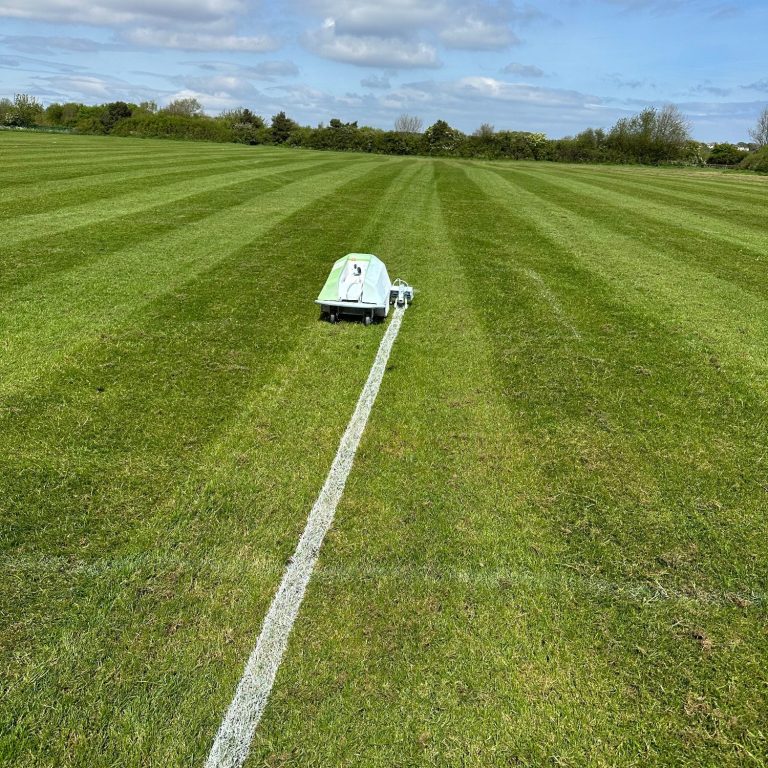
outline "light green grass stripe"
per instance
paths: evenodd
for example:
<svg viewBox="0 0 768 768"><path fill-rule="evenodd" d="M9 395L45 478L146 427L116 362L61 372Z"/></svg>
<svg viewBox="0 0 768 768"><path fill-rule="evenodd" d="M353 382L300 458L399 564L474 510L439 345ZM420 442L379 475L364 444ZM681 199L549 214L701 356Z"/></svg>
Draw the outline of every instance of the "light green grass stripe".
<svg viewBox="0 0 768 768"><path fill-rule="evenodd" d="M723 190L714 193L682 191L665 179L652 180L646 177L643 170L638 170L633 177L617 177L606 174L575 174L567 172L557 173L561 178L574 180L600 189L604 192L614 190L645 203L649 202L655 205L663 205L688 211L691 220L700 218L723 220L733 227L734 222L738 222L738 231L752 231L760 235L765 235L765 211L768 204L768 193L762 198L747 201L730 196ZM539 178L546 179L546 174L539 174ZM698 227L696 233L707 231Z"/></svg>
<svg viewBox="0 0 768 768"><path fill-rule="evenodd" d="M708 220L689 202L674 200L667 204L689 217L696 229L686 229L673 225L660 226L657 219L647 217L641 199L635 200L627 199L627 204L622 208L622 200L613 205L598 201L580 191L577 195L573 190L559 186L545 176L514 172L514 180L517 185L547 198L551 203L560 205L574 213L608 222L619 233L645 243L649 247L668 251L679 261L684 261L758 295L766 295L766 287L761 283L767 256L761 240L768 242L766 227L759 216L754 217L755 227L742 226L744 236L751 238L756 245L750 248L715 237L708 231ZM663 199L665 195L661 192L655 196L655 201ZM503 176L509 173L494 169ZM621 215L630 210L632 215Z"/></svg>
<svg viewBox="0 0 768 768"><path fill-rule="evenodd" d="M0 173L4 176L11 175L26 169L40 171L53 163L59 165L70 165L74 168L86 168L90 163L98 167L105 164L119 164L129 162L140 162L149 155L155 153L149 148L132 147L130 151L122 152L103 151L95 147L79 150L64 146L43 151L36 149L30 151L30 147L12 148L5 146L0 140L0 152L3 156L10 155L7 163L3 163ZM180 158L190 155L172 150L165 156Z"/></svg>
<svg viewBox="0 0 768 768"><path fill-rule="evenodd" d="M693 171L680 168L672 169L658 169L646 166L611 166L556 164L557 169L564 175L578 177L598 176L606 179L629 182L642 179L659 189L672 189L702 197L708 196L714 199L721 195L727 200L740 201L748 204L755 203L759 204L768 194L768 184L763 177L741 174L730 174L726 172ZM542 167L539 163L533 167Z"/></svg>
<svg viewBox="0 0 768 768"><path fill-rule="evenodd" d="M477 182L496 203L515 210L524 205L531 221L543 235L571 253L577 261L598 274L622 296L640 310L651 313L666 327L677 325L684 328L696 338L710 340L733 366L742 372L743 381L762 395L768 394L765 377L768 372L768 302L727 281L689 264L677 261L674 257L617 232L603 221L573 212L548 200L545 195L534 193L514 183L514 176L502 177L486 170L467 167L467 175ZM672 216L684 222L684 213L678 212ZM625 206L626 215L631 215L631 207Z"/></svg>
<svg viewBox="0 0 768 768"><path fill-rule="evenodd" d="M60 177L43 180L39 171L30 174L31 182L11 185L0 189L0 200L15 201L42 198L48 195L61 194L70 187L81 189L96 186L106 186L117 185L126 180L161 178L166 175L177 173L187 173L192 175L201 171L221 169L223 173L227 169L233 170L247 167L256 171L270 164L281 162L280 158L268 158L264 156L257 158L225 159L213 157L203 158L194 157L181 164L176 160L161 159L153 162L145 161L132 164L132 169L119 168L113 165L97 172L90 167L85 168L88 172L82 175L73 174L65 178ZM119 193L119 187L115 187L115 192Z"/></svg>
<svg viewBox="0 0 768 768"><path fill-rule="evenodd" d="M574 198L597 200L603 205L632 213L633 218L640 215L652 225L661 226L670 231L676 228L690 231L692 235L714 237L735 247L764 250L768 243L765 231L746 232L737 222L725 220L715 213L695 214L684 205L676 206L633 193L629 187L623 191L606 188L562 174L515 169L512 178L517 175L527 176L539 180L573 194Z"/></svg>
<svg viewBox="0 0 768 768"><path fill-rule="evenodd" d="M39 376L43 370L53 368L65 361L84 336L105 331L142 305L200 273L307 205L376 167L378 163L355 163L259 196L255 203L246 203L206 217L184 229L112 254L106 259L71 269L48 280L23 287L0 310L0 328L4 329L3 354L0 360L0 393L8 394Z"/></svg>
<svg viewBox="0 0 768 768"><path fill-rule="evenodd" d="M394 368L383 387L333 532L321 557L317 583L311 584L293 647L286 658L248 765L256 767L300 744L299 761L306 765L495 765L491 746L498 740L515 746L538 718L552 714L538 685L545 670L563 689L582 685L596 696L609 694L610 680L582 662L583 646L560 650L561 632L553 606L562 605L562 595L539 595L522 580L503 591L482 588L482 570L532 568L536 579L546 579L554 536L525 497L536 494L541 478L493 372L495 350L473 304L469 289L474 276L462 267L476 256L449 237L431 179L404 197L375 251L401 260L400 272L420 289L392 360ZM437 578L397 579L398 570L437 574ZM466 568L472 575L439 583L440 575ZM446 209L445 216L472 222L471 213ZM515 307L517 286L507 285L507 302ZM361 572L354 589L343 574ZM537 615L515 615L535 602ZM530 692L531 713L523 708Z"/></svg>
<svg viewBox="0 0 768 768"><path fill-rule="evenodd" d="M623 190L649 191L655 194L667 195L672 199L708 206L720 215L737 214L743 211L758 213L768 200L768 187L762 192L745 191L743 187L734 187L722 181L706 187L696 183L682 184L673 176L660 176L651 174L644 168L638 168L632 173L617 174L595 168L589 169L569 168L558 168L561 176L604 185L609 189L614 185Z"/></svg>
<svg viewBox="0 0 768 768"><path fill-rule="evenodd" d="M171 184L118 196L104 201L96 207L90 202L65 208L59 211L19 216L9 222L0 223L0 236L7 248L30 240L42 238L98 222L139 213L143 211L204 192L227 187L251 179L255 182L264 176L255 168L227 172L217 176L215 182L206 177L175 182ZM275 167L265 175L276 174L302 166L310 167L326 162L325 158L316 155L308 162L304 160Z"/></svg>
<svg viewBox="0 0 768 768"><path fill-rule="evenodd" d="M137 566L122 573L75 574L75 580L22 585L30 596L42 588L53 596L17 613L24 620L42 610L53 631L42 630L32 618L26 631L39 633L34 656L16 659L21 675L11 706L30 727L15 735L12 747L15 764L98 765L139 765L142 761L169 767L201 763L253 639L254 623L262 616L326 470L384 328L348 323L335 326L319 322L311 299L325 274L316 267L342 248L371 248L356 234L378 215L380 192L398 167L404 171L391 182L394 187L410 178L405 163L382 163L380 174L362 173L351 186L320 199L265 237L264 296L255 302L253 323L257 330L265 316L270 318L252 362L251 385L236 400L243 410L230 420L216 442L191 455L174 501L146 498L147 516L138 515L141 531L124 529L116 550ZM309 288L298 309L294 303L279 316L272 308L284 293L276 277L285 277L284 259L294 259L290 274L315 275L303 288L295 281L290 288L291 297ZM121 480L121 457L102 456L117 493ZM149 496L168 487L162 462L157 462L156 478L148 477ZM78 736L74 748L46 735L65 726ZM149 311L133 332L138 336L161 321ZM65 702L55 694L86 673L88 683L72 688ZM223 303L237 304L220 283L210 290ZM79 738L86 733L111 733L106 749L95 739ZM165 566L159 553L182 558L181 567ZM43 711L43 717L28 716L32 701ZM124 414L126 419L142 418L140 406ZM240 254L233 255L230 270L235 275ZM193 329L195 318L187 316L183 323ZM133 555L140 546L153 555ZM190 280L200 289L205 276ZM344 361L344 377L338 376L340 359ZM165 629L182 624L177 634ZM258 245L249 244L249 260ZM66 598L76 592L77 605Z"/></svg>
<svg viewBox="0 0 768 768"><path fill-rule="evenodd" d="M109 166L142 165L150 158L155 158L157 162L205 159L217 159L223 162L238 160L246 160L258 157L281 157L288 159L284 150L239 146L235 152L218 151L189 151L184 152L162 151L158 147L148 146L134 152L122 154L107 152L84 151L76 158L70 157L71 151L66 151L62 157L62 150L22 160L8 160L0 169L0 177L9 176L11 182L26 175L52 173L71 173L80 170L87 171L92 168L97 171Z"/></svg>
<svg viewBox="0 0 768 768"><path fill-rule="evenodd" d="M38 195L31 189L28 195L18 195L1 205L0 220L17 218L21 215L39 215L52 211L63 211L69 207L91 205L95 207L102 206L108 200L121 198L137 192L145 192L151 186L157 193L175 183L186 183L193 179L199 184L204 179L214 180L227 174L241 170L250 170L254 178L261 179L267 177L269 169L278 166L284 169L286 165L282 160L260 162L257 170L252 164L207 165L189 169L174 167L156 172L151 171L141 174L114 174L110 180L103 182L96 176L59 181L47 191L41 189ZM319 166L308 164L304 167L314 169ZM235 185L227 185L226 190Z"/></svg>

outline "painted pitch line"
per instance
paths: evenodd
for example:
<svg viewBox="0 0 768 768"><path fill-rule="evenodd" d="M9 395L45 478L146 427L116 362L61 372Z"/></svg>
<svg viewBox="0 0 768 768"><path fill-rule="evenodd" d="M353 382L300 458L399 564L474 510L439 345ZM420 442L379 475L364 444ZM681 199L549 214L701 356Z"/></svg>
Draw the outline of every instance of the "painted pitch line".
<svg viewBox="0 0 768 768"><path fill-rule="evenodd" d="M221 723L206 763L206 768L240 768L247 759L254 734L266 705L290 635L325 536L331 525L353 463L355 455L378 392L392 347L399 331L405 307L397 308L382 340L368 377L323 486L310 512L307 523L296 549L287 566L279 587L265 618L255 647L248 660L232 701Z"/></svg>

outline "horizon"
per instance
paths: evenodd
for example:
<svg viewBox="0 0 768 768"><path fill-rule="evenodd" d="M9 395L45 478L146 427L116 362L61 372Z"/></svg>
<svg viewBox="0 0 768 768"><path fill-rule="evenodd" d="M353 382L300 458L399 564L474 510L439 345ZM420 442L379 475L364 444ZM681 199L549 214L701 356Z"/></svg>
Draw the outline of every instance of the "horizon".
<svg viewBox="0 0 768 768"><path fill-rule="evenodd" d="M0 96L28 93L46 104L70 101L88 103L156 101L161 106L177 98L196 97L209 115L241 106L267 118L282 110L303 125L326 123L333 118L389 130L400 113L417 114L427 126L441 118L468 134L485 122L497 129L542 132L555 139L589 128L609 128L618 119L647 107L675 103L690 120L692 137L705 143L749 141L748 131L768 102L768 55L761 39L768 24L768 8L757 2L658 2L654 0L613 0L535 3L396 0L385 10L366 0L295 0L283 5L243 0L161 0L150 10L139 0L98 0L87 5L79 0L0 0Z"/></svg>

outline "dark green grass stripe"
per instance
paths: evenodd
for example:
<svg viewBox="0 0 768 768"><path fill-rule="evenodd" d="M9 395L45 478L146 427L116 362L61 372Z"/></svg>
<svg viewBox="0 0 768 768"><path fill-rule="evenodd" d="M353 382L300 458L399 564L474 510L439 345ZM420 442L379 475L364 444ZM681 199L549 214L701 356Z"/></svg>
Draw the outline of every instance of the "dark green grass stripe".
<svg viewBox="0 0 768 768"><path fill-rule="evenodd" d="M715 197L746 205L759 204L768 194L768 184L758 176L736 175L720 172L692 171L685 169L671 169L661 170L648 167L583 166L577 165L558 164L558 168L564 175L589 178L594 175L619 181L644 181L660 188L676 191L700 197Z"/></svg>
<svg viewBox="0 0 768 768"><path fill-rule="evenodd" d="M168 166L165 170L146 165L139 171L108 173L103 177L79 178L66 182L57 181L47 194L45 189L29 190L27 195L15 195L3 204L0 220L43 213L47 211L61 211L68 207L87 204L101 205L104 201L151 188L158 191L177 182L197 182L202 179L214 180L218 177L241 170L249 170L255 179L265 169L286 165L285 159L275 159L257 164L247 162L221 164L217 163L201 165L189 164ZM305 166L312 169L313 163L308 161Z"/></svg>
<svg viewBox="0 0 768 768"><path fill-rule="evenodd" d="M210 159L235 160L258 156L284 156L285 150L250 147L202 144L196 145L166 146L177 142L146 142L138 140L128 140L132 148L130 152L109 151L109 146L102 151L94 147L84 150L75 157L64 148L18 160L18 154L5 151L0 141L0 155L4 161L0 167L0 180L4 180L6 187L36 180L38 173L40 179L55 178L57 174L71 174L75 171L88 171L116 166L147 163L148 158L155 158L159 161L175 160ZM113 139L116 144L121 143L119 139Z"/></svg>
<svg viewBox="0 0 768 768"><path fill-rule="evenodd" d="M273 155L263 155L254 153L252 157L193 156L180 163L178 158L170 159L161 157L153 161L145 157L139 162L127 164L112 164L94 168L91 164L77 170L68 164L56 166L53 162L48 168L50 174L39 170L31 170L28 174L29 182L19 183L18 176L14 182L0 189L0 200L8 200L31 199L49 192L53 193L75 182L82 186L105 184L155 174L160 175L184 170L191 174L195 169L218 168L260 167L280 161L285 162L285 158L277 158Z"/></svg>
<svg viewBox="0 0 768 768"><path fill-rule="evenodd" d="M766 231L764 226L746 229L730 219L724 219L719 213L704 215L691 210L687 204L679 202L675 205L654 200L652 195L641 192L628 185L621 190L604 188L597 184L577 179L566 174L537 172L528 168L518 170L516 175L528 176L536 179L541 183L560 188L578 202L586 196L605 205L624 208L647 219L649 230L659 229L661 223L664 229L690 230L690 236L714 237L747 248L753 247L755 242L763 239Z"/></svg>
<svg viewBox="0 0 768 768"><path fill-rule="evenodd" d="M24 725L14 732L11 747L16 762L45 759L64 765L132 764L138 758L170 766L200 762L231 686L253 637L253 617L263 615L280 572L280 562L291 550L368 369L381 332L351 324L339 328L321 324L306 293L308 272L322 282L331 250L357 247L357 234L401 169L389 164L347 184L282 224L279 230L251 244L184 289L185 295L148 309L138 324L87 361L88 371L73 363L76 387L61 379L66 415L48 445L61 440L76 472L78 455L98 450L109 437L118 445L99 455L108 473L93 467L82 480L93 488L82 496L65 481L61 501L75 507L84 496L93 501L85 542L64 535L70 523L60 517L59 535L37 529L34 553L70 547L94 566L85 572L65 571L45 584L13 582L23 593L10 603L16 616L36 619L3 628L35 653L13 663L12 695L2 705ZM77 734L111 732L109 747L78 737L76 748L46 736L54 726ZM79 452L64 436L65 421L78 425L82 407L100 422L100 430L78 429ZM92 377L105 374L98 362L119 359L100 400L90 400ZM129 489L122 483L120 467L132 463L148 472L141 488ZM193 474L172 505L158 505L157 491L174 487ZM237 431L236 439L226 438L221 452L207 453L213 439L230 427ZM342 356L347 376L315 391L317 374L332 382ZM25 412L37 423L40 404L61 412L52 396ZM231 416L247 406L255 406L242 423L233 423ZM102 570L114 557L125 561L124 569ZM35 683L37 669L47 669L44 680ZM86 684L69 687L86 672ZM138 741L143 759L130 752ZM317 358L314 366L306 361L307 351ZM227 626L227 644L219 641ZM68 689L63 699L54 692Z"/></svg>
<svg viewBox="0 0 768 768"><path fill-rule="evenodd" d="M686 536L713 555L696 563L699 579L705 576L718 588L730 588L735 582L752 589L768 576L744 555L758 542L765 524L759 511L766 497L758 467L765 421L763 398L737 376L712 364L706 344L698 346L672 325L663 324L663 307L651 302L627 305L611 281L582 262L583 243L572 232L561 239L542 228L534 209L547 216L538 199L508 202L490 182L480 187L461 178L462 200L477 198L472 207L484 209L474 236L466 235L467 253L483 253L477 276L478 302L484 295L489 326L497 327L499 374L507 377L510 398L521 397L541 428L560 434L583 486L562 497L563 505L597 517L609 511L603 524L616 526L607 538L591 544L588 531L584 544L618 550L604 561L634 563L640 574L669 546L686 547ZM559 319L543 303L536 287L521 279L520 266L542 274L584 338L577 340L562 332ZM740 511L726 526L708 514L710 502ZM443 196L458 206L456 169L447 174ZM734 487L730 478L753 466L752 478ZM517 288L514 308L502 299L510 284ZM503 330L505 325L517 329L514 335ZM471 178L482 184L483 174ZM522 290L531 298L524 303Z"/></svg>
<svg viewBox="0 0 768 768"><path fill-rule="evenodd" d="M27 154L17 151L13 152L13 158L4 163L0 172L3 177L9 177L9 181L28 170L33 171L45 170L53 163L65 164L75 168L86 168L90 165L110 165L122 163L139 162L149 154L157 154L152 148L135 145L130 152L120 152L100 151L94 147L74 153L66 148L52 149L43 153ZM184 157L185 153L171 151L165 156L170 157ZM9 152L9 148L5 147L0 143L4 155Z"/></svg>
<svg viewBox="0 0 768 768"><path fill-rule="evenodd" d="M647 197L632 193L618 193L598 187L573 185L556 175L511 171L493 170L512 185L511 196L518 189L537 195L545 204L598 223L637 243L644 243L648 248L667 254L676 260L739 286L743 290L765 298L768 288L761 279L768 256L768 225L748 231L742 229L735 235L736 226L695 213L683 200L672 206L652 203L650 192Z"/></svg>
<svg viewBox="0 0 768 768"><path fill-rule="evenodd" d="M338 168L338 162L330 162L294 167L285 163L268 173L255 173L252 178L221 188L205 191L111 219L111 227L105 227L100 220L52 236L48 235L22 243L7 252L0 261L0 291L7 293L38 279L49 279L57 272L93 261L106 258L122 249L192 224L229 207L241 205L261 195L298 181Z"/></svg>
<svg viewBox="0 0 768 768"><path fill-rule="evenodd" d="M56 464L69 453L68 442L82 411L105 411L79 435L98 467L113 461L120 465L125 455L146 454L133 466L137 474L154 471L158 460L187 463L186 435L171 428L181 418L191 419L186 429L195 433L195 452L211 441L228 422L222 406L238 409L238 399L229 388L252 387L252 370L271 372L301 336L294 331L298 317L306 331L318 316L302 278L309 269L310 283L321 285L332 255L313 247L311 264L297 242L300 233L323 231L348 206L354 210L331 225L341 251L359 242L357 232L366 225L377 201L403 173L402 163L391 163L365 172L318 197L232 253L225 251L209 267L192 274L132 314L105 336L98 334L95 346L87 344L83 351L88 363L75 353L63 369L33 384L30 392L6 401L9 431L1 430L16 448L12 453L23 462L37 452L23 445L25 435L41 434L57 448L49 452ZM44 431L50 412L60 406L63 395L70 421L57 422L53 432ZM37 524L25 515L16 519L19 529L16 545L35 535ZM75 443L70 461L86 470L90 462ZM139 417L142 412L156 414L151 434ZM92 385L99 380L107 396ZM355 207L355 199L368 205ZM49 501L59 506L60 497ZM58 545L51 540L52 554ZM258 205L258 198L247 202Z"/></svg>
<svg viewBox="0 0 768 768"><path fill-rule="evenodd" d="M709 352L716 359L726 362L729 373L764 396L765 388L762 383L768 367L765 346L768 342L768 325L765 299L678 257L674 245L659 249L646 245L641 236L631 237L618 232L610 219L585 217L549 201L545 195L534 195L518 185L513 191L518 200L510 198L510 182L495 174L483 183L508 208L523 203L528 206L528 216L543 235L574 248L574 252L585 267L613 284L614 291L638 307L650 307L666 328L682 332L687 335L691 344ZM626 215L635 215L631 208Z"/></svg>
<svg viewBox="0 0 768 768"><path fill-rule="evenodd" d="M395 160L349 164L268 192L252 202L247 201L207 215L181 229L174 229L148 242L133 243L112 253L106 258L87 262L15 291L0 309L0 327L5 327L5 354L0 360L0 392L18 389L41 373L61 365L81 340L118 325L141 305L215 264L228 253L244 245L313 201L381 164L398 164Z"/></svg>
<svg viewBox="0 0 768 768"><path fill-rule="evenodd" d="M761 200L768 192L768 183L763 176L748 174L737 174L721 171L678 168L672 169L660 169L644 166L608 166L557 164L565 174L572 175L599 173L617 179L635 178L638 174L663 186L695 194L724 194L748 203Z"/></svg>
<svg viewBox="0 0 768 768"><path fill-rule="evenodd" d="M56 154L77 160L86 155L124 157L154 150L172 155L184 155L217 151L234 152L246 149L242 145L148 139L78 135L56 135L48 134L28 135L15 139L3 133L0 137L0 151L7 152L18 158L31 161Z"/></svg>
<svg viewBox="0 0 768 768"><path fill-rule="evenodd" d="M240 152L233 154L222 151L218 153L190 153L177 155L159 152L156 148L150 148L145 152L129 158L121 158L110 155L91 157L85 157L81 162L71 162L61 157L53 157L34 164L25 163L10 168L3 186L8 189L22 188L37 181L41 182L102 173L118 168L156 164L161 165L183 162L236 162L249 160L256 161L281 156L261 148L242 147Z"/></svg>
<svg viewBox="0 0 768 768"><path fill-rule="evenodd" d="M75 205L59 211L16 217L9 222L0 222L0 235L9 249L25 241L53 235L90 224L141 212L176 200L180 200L208 190L221 189L253 178L258 173L255 169L247 168L243 170L233 170L216 176L215 181L205 178L186 180L134 192L108 199L98 206L93 206L88 202ZM326 158L318 155L314 162L320 164L327 162ZM309 166L302 157L296 164L305 167ZM272 167L274 171L280 173L280 165ZM282 166L289 170L294 164Z"/></svg>
<svg viewBox="0 0 768 768"><path fill-rule="evenodd" d="M749 228L765 235L768 222L766 214L768 203L768 189L763 197L748 202L729 195L724 187L715 192L704 192L700 189L696 192L682 191L672 186L666 177L651 179L647 178L642 170L637 171L633 177L626 176L618 177L612 174L595 172L594 174L561 172L558 168L558 177L569 178L598 188L603 191L615 190L620 193L654 205L664 202L675 209L684 208L692 217L701 213L705 220L700 220L701 229L706 229L706 219L722 219L731 224L737 224L739 229Z"/></svg>
<svg viewBox="0 0 768 768"><path fill-rule="evenodd" d="M506 206L494 190L469 183L458 168L444 170L438 183L452 235L472 280L476 311L483 317L503 391L540 469L542 510L558 540L559 562L585 576L691 591L706 584L718 590L754 589L765 582L764 553L766 537L761 461L765 416L761 400L691 349L684 335L666 332L652 309L627 306L611 284L581 265L579 238L555 239L531 214L541 203L521 196ZM670 764L693 754L697 763L740 765L746 753L760 749L765 740L758 725L768 705L764 691L754 689L755 662L767 651L760 610L748 615L736 604L718 610L707 604L672 605L649 600L638 607L617 593L602 596L556 590L530 601L539 608L540 625L550 626L555 655L559 648L575 669L591 669L594 687L615 691L610 700L588 700L575 691L559 688L557 711L570 713L557 727L552 749L575 760L593 753L595 738L608 739L614 759L623 744L631 745L621 764L644 744L646 761ZM539 296L518 277L521 264L540 272L582 333L581 342L560 333L555 318L542 314ZM731 718L715 739L707 738L707 723L692 716L690 708L714 695ZM550 757L541 736L523 748L532 762ZM546 703L533 697L525 708L544 714ZM696 638L706 637L720 649L708 655ZM660 726L660 737L648 744L645 734ZM530 597L516 594L515 601L527 604Z"/></svg>
<svg viewBox="0 0 768 768"><path fill-rule="evenodd" d="M655 174L645 169L635 169L633 173L614 173L606 169L575 169L567 168L561 175L590 182L603 182L607 185L614 184L635 189L657 191L673 200L704 206L714 214L719 215L724 211L729 211L739 217L742 213L751 218L758 212L768 198L768 187L750 192L744 192L744 185L735 188L722 179L718 180L709 185L680 182L676 176Z"/></svg>

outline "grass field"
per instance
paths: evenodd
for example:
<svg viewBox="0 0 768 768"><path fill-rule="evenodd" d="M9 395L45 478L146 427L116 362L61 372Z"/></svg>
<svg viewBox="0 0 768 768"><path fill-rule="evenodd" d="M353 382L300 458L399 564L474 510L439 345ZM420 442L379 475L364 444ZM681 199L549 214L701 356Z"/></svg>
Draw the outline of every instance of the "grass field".
<svg viewBox="0 0 768 768"><path fill-rule="evenodd" d="M387 158L260 148L12 133L0 135L0 762L10 766L201 766L371 365L385 326L321 323L313 301L333 260L348 251L372 251L420 290L406 316L332 530L328 535L247 766L736 766L768 764L768 416L768 178L695 171Z"/></svg>

